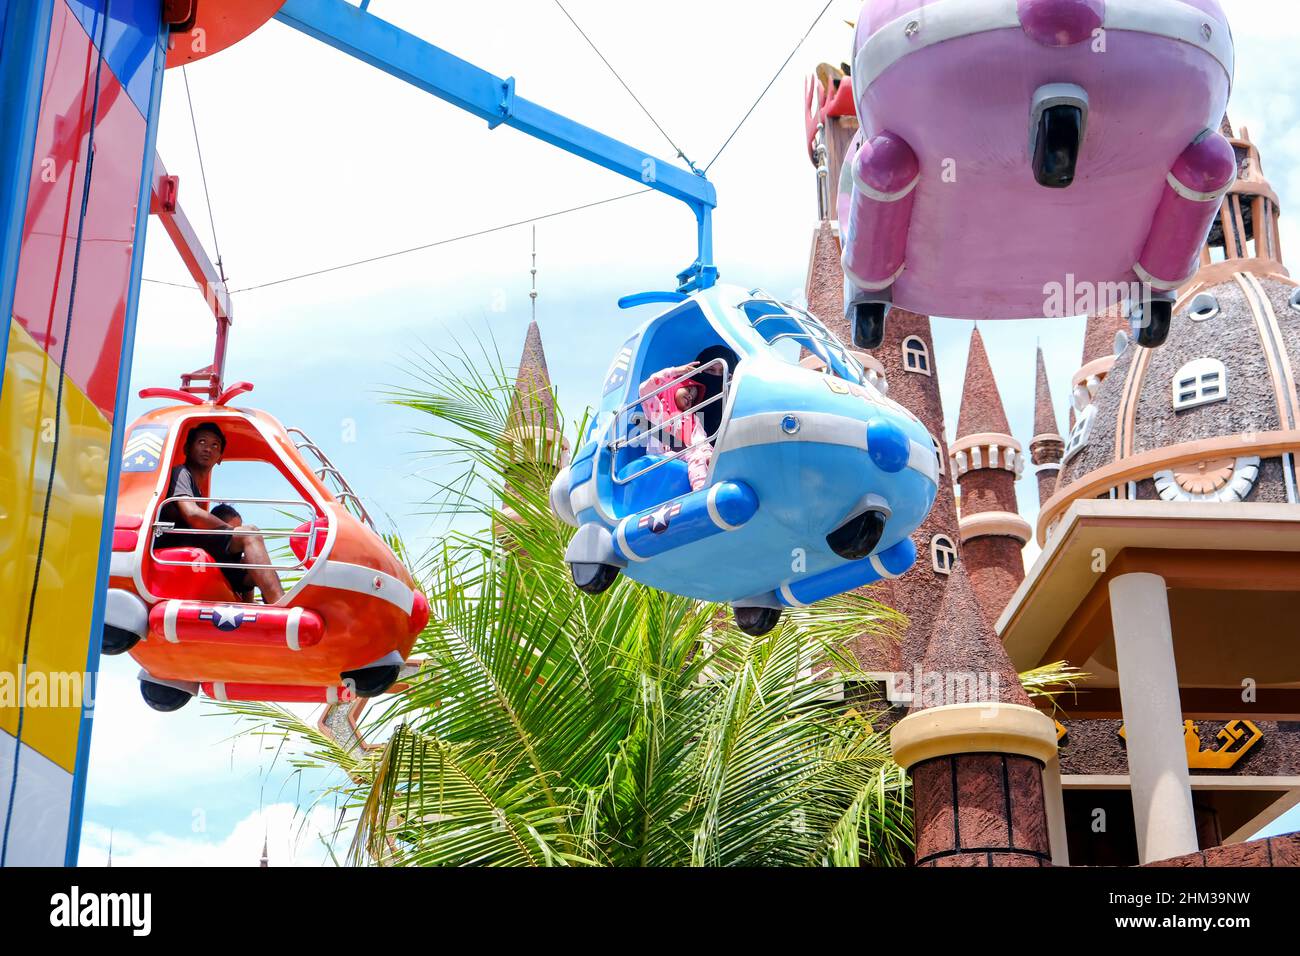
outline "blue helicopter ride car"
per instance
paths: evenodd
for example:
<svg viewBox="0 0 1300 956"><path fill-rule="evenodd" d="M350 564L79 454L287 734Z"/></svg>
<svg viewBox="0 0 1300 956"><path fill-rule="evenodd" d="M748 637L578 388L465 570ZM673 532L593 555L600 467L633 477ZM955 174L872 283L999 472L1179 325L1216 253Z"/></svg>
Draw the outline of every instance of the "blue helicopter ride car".
<svg viewBox="0 0 1300 956"><path fill-rule="evenodd" d="M923 424L869 381L863 367L827 328L810 313L756 291L717 285L694 294L648 293L620 300L621 307L668 301L671 307L642 325L620 349L604 381L601 400L580 449L552 483L549 501L558 518L577 528L565 557L578 588L596 594L611 586L621 571L639 582L679 595L732 605L739 628L760 635L776 625L785 607L800 607L907 571L917 558L910 536L926 517L936 497L939 467L937 446ZM656 372L699 364L666 386L690 379L710 382L701 401L684 414L699 415L695 438L684 448L671 440L673 423L648 416L640 385ZM701 442L713 443L706 484L692 491L686 458Z"/></svg>

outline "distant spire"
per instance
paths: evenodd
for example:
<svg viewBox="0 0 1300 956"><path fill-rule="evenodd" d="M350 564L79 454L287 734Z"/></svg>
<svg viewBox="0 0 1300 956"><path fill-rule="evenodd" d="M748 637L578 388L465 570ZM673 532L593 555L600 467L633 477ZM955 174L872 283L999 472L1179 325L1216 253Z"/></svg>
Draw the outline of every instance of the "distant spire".
<svg viewBox="0 0 1300 956"><path fill-rule="evenodd" d="M536 228L534 224L533 231L532 264L530 271L532 283L530 294L532 315L528 329L514 385L515 393L509 410L508 427L513 428L525 425L538 425L550 428L558 426L548 368L536 316L537 302Z"/></svg>
<svg viewBox="0 0 1300 956"><path fill-rule="evenodd" d="M1059 466L1064 454L1064 440L1058 431L1057 420L1051 397L1043 352L1040 346L1037 350L1036 369L1034 430L1030 443L1031 462L1038 467L1036 475L1040 504L1049 500L1055 490L1059 473Z"/></svg>
<svg viewBox="0 0 1300 956"><path fill-rule="evenodd" d="M1034 436L1059 434L1056 417L1052 401L1042 346L1037 348L1036 369Z"/></svg>
<svg viewBox="0 0 1300 956"><path fill-rule="evenodd" d="M113 839L115 830L110 829L110 841L108 849L107 864L108 869L112 867L113 849Z"/></svg>
<svg viewBox="0 0 1300 956"><path fill-rule="evenodd" d="M264 831L264 842L260 862L260 868L268 868L269 866L268 841L266 833Z"/></svg>
<svg viewBox="0 0 1300 956"><path fill-rule="evenodd" d="M980 331L976 327L971 334L969 354L956 434L958 439L975 434L990 433L1010 435L1010 428Z"/></svg>

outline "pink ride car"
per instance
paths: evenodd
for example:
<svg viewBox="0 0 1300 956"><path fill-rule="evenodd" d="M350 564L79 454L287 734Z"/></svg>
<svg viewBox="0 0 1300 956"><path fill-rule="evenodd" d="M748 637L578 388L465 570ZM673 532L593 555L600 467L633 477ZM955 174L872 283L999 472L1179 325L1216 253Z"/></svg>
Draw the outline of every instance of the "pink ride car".
<svg viewBox="0 0 1300 956"><path fill-rule="evenodd" d="M1175 290L1191 276L1221 200L1235 179L1237 159L1220 130L1233 76L1233 40L1219 0L868 0L857 22L851 82L861 128L842 170L839 206L847 311L859 347L879 346L890 304L923 314L976 319L1031 318L1052 314L1061 289L1092 289L1093 301L1126 300L1139 344L1157 347L1167 335Z"/></svg>

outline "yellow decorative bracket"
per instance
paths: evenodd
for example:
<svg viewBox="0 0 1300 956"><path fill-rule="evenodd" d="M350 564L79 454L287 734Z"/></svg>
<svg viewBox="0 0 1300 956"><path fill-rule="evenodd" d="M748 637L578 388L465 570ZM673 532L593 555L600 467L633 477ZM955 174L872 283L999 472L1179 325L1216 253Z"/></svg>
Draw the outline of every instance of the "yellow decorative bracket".
<svg viewBox="0 0 1300 956"><path fill-rule="evenodd" d="M1225 724L1215 737L1219 747L1213 750L1202 750L1202 742L1197 721L1184 720L1184 737L1189 769L1206 769L1225 770L1231 768L1262 739L1262 732L1250 719L1233 719ZM1118 731L1120 737L1126 739L1125 727L1121 725Z"/></svg>

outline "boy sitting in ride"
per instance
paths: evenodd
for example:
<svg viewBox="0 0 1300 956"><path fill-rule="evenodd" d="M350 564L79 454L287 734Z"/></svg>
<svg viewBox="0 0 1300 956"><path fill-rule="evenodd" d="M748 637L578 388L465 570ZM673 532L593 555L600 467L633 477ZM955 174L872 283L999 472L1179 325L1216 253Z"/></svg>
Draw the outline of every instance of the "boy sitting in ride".
<svg viewBox="0 0 1300 956"><path fill-rule="evenodd" d="M254 586L260 590L264 603L273 604L281 598L283 590L276 572L265 567L271 564L264 542L256 527L243 525L239 515L230 505L219 505L211 511L201 505L199 491L215 466L220 463L226 444L224 433L214 422L204 422L190 429L185 442L185 462L172 469L165 495L166 499L179 498L165 504L159 513L159 521L173 523L175 530L163 533L154 543L154 550L179 547L198 547L205 551L219 564L245 564L248 568L222 567L223 572L239 600L252 602ZM225 531L227 534L191 534L181 529Z"/></svg>
<svg viewBox="0 0 1300 956"><path fill-rule="evenodd" d="M720 359L730 368L734 367L735 353L724 347L714 347L703 351L695 362L661 370L651 376L638 387L642 407L660 440L665 446L683 448L692 491L698 491L706 485L714 449L709 437L709 432L699 414L687 414L721 391L721 374L715 363ZM701 377L716 378L719 384L712 388L695 378L683 378L703 366L713 366L701 372Z"/></svg>

